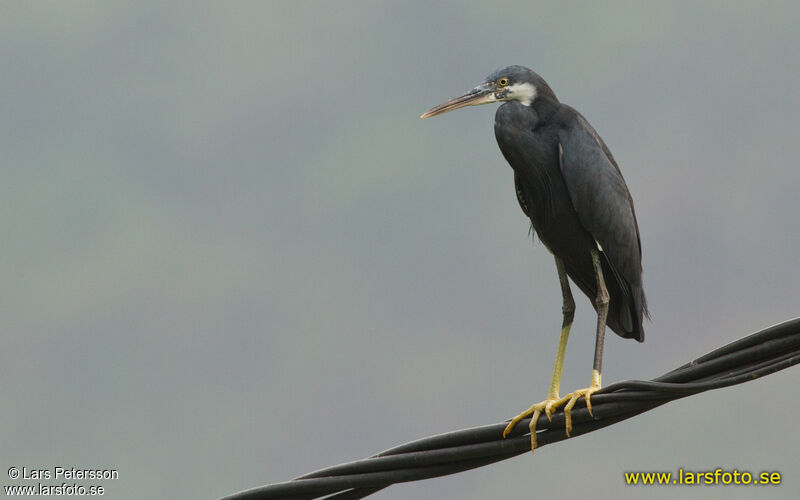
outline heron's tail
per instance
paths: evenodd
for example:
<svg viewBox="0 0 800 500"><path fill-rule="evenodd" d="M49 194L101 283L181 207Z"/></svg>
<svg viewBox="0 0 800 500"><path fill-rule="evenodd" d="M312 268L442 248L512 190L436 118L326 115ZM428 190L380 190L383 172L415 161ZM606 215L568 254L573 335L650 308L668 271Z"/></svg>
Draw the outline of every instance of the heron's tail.
<svg viewBox="0 0 800 500"><path fill-rule="evenodd" d="M630 287L631 295L627 301L623 301L622 308L628 309L625 311L621 311L621 317L627 316L631 328L626 329L628 334L623 336L627 338L633 338L640 342L644 342L644 333L643 322L644 318L649 318L649 312L647 307L647 303L643 288L641 285Z"/></svg>

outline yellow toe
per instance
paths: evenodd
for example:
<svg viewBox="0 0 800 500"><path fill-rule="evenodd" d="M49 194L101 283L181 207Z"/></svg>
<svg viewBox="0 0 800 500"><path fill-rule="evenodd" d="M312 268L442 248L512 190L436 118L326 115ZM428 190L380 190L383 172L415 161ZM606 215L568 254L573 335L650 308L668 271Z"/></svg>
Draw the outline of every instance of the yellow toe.
<svg viewBox="0 0 800 500"><path fill-rule="evenodd" d="M553 414L560 407L569 401L569 397L559 398L557 394L552 394L545 400L535 404L512 419L503 431L503 439L507 436L520 421L531 416L531 420L529 427L531 434L531 448L533 452L537 446L536 433L536 425L540 416L544 412L550 420Z"/></svg>
<svg viewBox="0 0 800 500"><path fill-rule="evenodd" d="M590 386L592 387L577 390L564 397L569 399L569 401L564 408L567 436L570 436L572 429L572 420L571 413L574 406L580 398L585 398L588 411L593 416L590 396L595 392L600 389L600 386Z"/></svg>

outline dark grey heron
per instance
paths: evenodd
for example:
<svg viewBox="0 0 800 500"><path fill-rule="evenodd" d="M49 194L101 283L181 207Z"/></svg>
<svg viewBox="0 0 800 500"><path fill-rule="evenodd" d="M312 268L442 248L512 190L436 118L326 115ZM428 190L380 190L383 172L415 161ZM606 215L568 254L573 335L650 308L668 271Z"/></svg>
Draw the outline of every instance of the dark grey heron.
<svg viewBox="0 0 800 500"><path fill-rule="evenodd" d="M554 256L563 298L563 320L551 384L546 399L513 418L503 433L504 438L520 420L532 415L530 427L533 450L536 446L536 422L543 411L550 419L552 412L564 405L567 436L571 430L571 411L578 400L583 397L591 414L590 395L600 388L604 335L606 325L623 338L644 341L643 318L649 316L642 284L641 243L632 199L618 166L607 146L585 118L574 109L560 102L551 88L538 74L523 66L510 66L493 73L474 89L429 110L421 118L432 117L461 107L499 102L503 103L496 111L494 124L496 140L505 158L513 169L516 194L519 204L539 238ZM574 315L575 306L567 276L592 300L597 316L595 352L590 386L560 397L559 392L564 355Z"/></svg>

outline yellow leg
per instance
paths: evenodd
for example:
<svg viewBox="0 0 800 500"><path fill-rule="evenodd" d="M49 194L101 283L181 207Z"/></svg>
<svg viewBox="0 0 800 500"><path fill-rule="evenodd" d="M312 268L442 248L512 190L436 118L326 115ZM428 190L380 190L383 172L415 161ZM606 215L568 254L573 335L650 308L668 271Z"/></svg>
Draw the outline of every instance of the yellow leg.
<svg viewBox="0 0 800 500"><path fill-rule="evenodd" d="M570 289L565 266L561 258L555 255L555 261L558 273L563 299L562 312L563 316L562 327L550 386L547 399L539 403L532 405L529 409L514 417L506 427L503 433L504 439L519 422L528 416L532 417L529 427L531 434L531 447L532 451L537 447L536 433L536 425L543 410L550 420L553 412L570 400L569 397L559 398L559 390L565 353L570 331L574 316L575 304Z"/></svg>
<svg viewBox="0 0 800 500"><path fill-rule="evenodd" d="M516 416L511 420L503 432L504 439L517 424L522 419L532 416L529 428L531 432L531 448L533 452L537 445L536 436L536 424L543 410L550 420L553 412L566 403L571 400L569 396L563 398L559 398L559 391L564 357L571 327L571 322L562 328L550 386L548 393L547 399L539 403L534 404L530 408Z"/></svg>
<svg viewBox="0 0 800 500"><path fill-rule="evenodd" d="M601 371L604 337L608 310L609 298L603 275L602 266L600 260L600 244L598 248L591 251L592 261L596 276L598 289L595 301L597 313L597 324L594 363L591 382L589 388L577 390L566 396L570 402L564 407L567 435L569 436L572 429L572 423L571 412L575 404L581 397L585 398L588 412L593 416L590 396L601 388Z"/></svg>
<svg viewBox="0 0 800 500"><path fill-rule="evenodd" d="M609 297L603 277L598 244L598 250L592 249L591 254L593 265L596 275L598 287L598 293L596 299L596 308L598 312L595 351L595 356L590 387L574 391L563 397L559 398L559 390L563 364L566 348L574 313L574 302L570 291L564 263L559 257L555 257L563 296L563 320L559 343L550 386L547 399L532 406L512 419L503 431L504 439L521 420L530 416L531 447L533 452L537 446L536 425L543 410L549 420L553 412L566 403L564 407L566 432L568 437L572 430L572 410L579 399L585 398L588 411L592 416L591 395L601 388L601 368L604 336L608 309Z"/></svg>

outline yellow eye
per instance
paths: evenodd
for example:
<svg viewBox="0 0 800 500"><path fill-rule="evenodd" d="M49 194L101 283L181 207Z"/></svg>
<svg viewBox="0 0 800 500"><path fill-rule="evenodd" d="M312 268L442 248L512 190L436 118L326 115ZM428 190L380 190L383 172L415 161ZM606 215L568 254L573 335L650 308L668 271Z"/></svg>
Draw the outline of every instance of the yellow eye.
<svg viewBox="0 0 800 500"><path fill-rule="evenodd" d="M500 78L497 82L497 83L500 87L504 87L508 85L509 81L508 78Z"/></svg>

